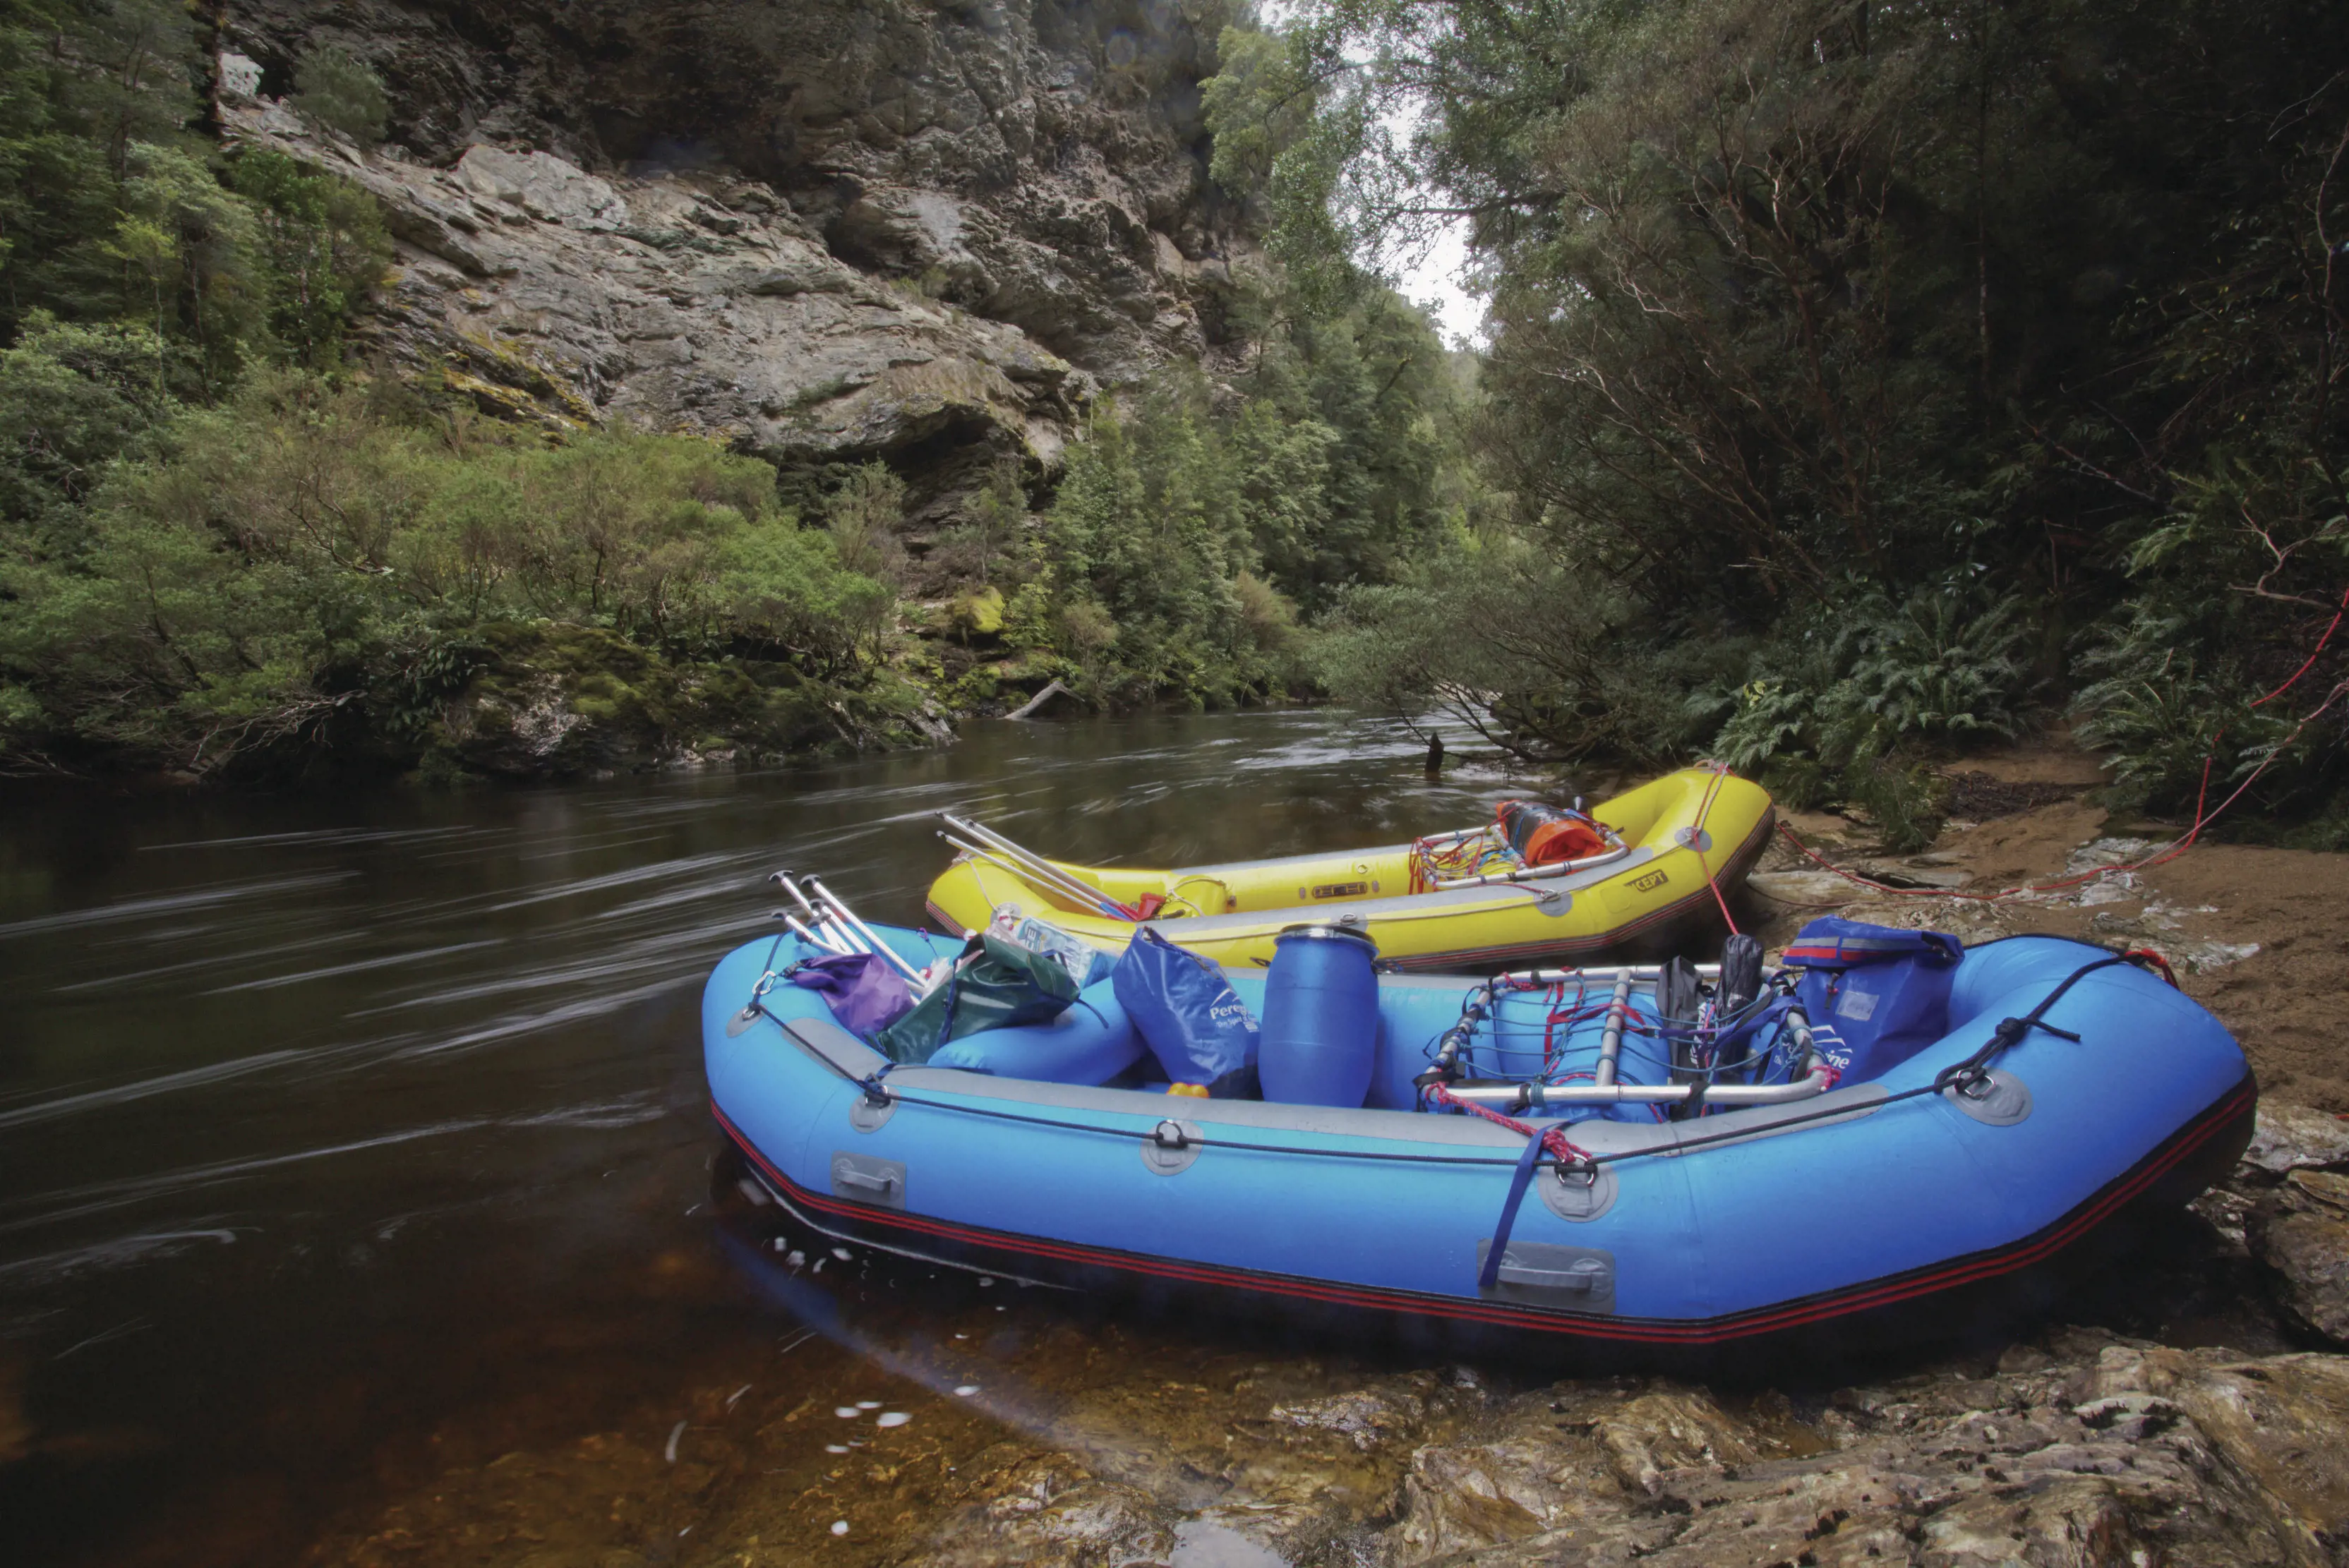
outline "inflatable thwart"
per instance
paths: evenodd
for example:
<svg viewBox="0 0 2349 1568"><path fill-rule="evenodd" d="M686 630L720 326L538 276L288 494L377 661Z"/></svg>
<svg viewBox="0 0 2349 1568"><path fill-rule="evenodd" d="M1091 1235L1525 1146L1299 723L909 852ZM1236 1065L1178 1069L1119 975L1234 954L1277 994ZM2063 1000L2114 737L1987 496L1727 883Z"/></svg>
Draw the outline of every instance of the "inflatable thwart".
<svg viewBox="0 0 2349 1568"><path fill-rule="evenodd" d="M1733 941L1723 963L1540 971L1482 979L1373 974L1360 930L1308 926L1287 934L1271 965L1220 971L1253 1031L1256 1099L1170 1093L1185 1048L1143 1037L1112 974L1083 986L1055 1016L954 1037L945 1024L895 1057L841 1026L823 991L784 980L839 945L843 926L818 922L736 949L712 973L702 1004L709 1081L716 1115L762 1187L802 1225L830 1238L1032 1282L1272 1305L1322 1320L1380 1320L1413 1336L1524 1341L1620 1359L1685 1359L1799 1339L1814 1349L1940 1334L2039 1305L2055 1278L2149 1210L2182 1204L2231 1163L2248 1139L2256 1094L2240 1049L2202 1007L2124 956L2061 939L2021 936L1965 949L1948 937L1816 921L1772 975L1749 941ZM932 977L958 955L959 940L858 923L878 964Z"/></svg>
<svg viewBox="0 0 2349 1568"><path fill-rule="evenodd" d="M1581 812L1506 801L1494 823L1383 848L1163 870L1088 866L1050 860L972 820L947 815L945 837L958 853L928 891L928 909L951 932L978 931L1007 909L1035 916L1110 951L1123 950L1137 923L1147 923L1188 949L1227 965L1271 960L1278 932L1299 920L1347 918L1369 934L1390 968L1438 971L1593 954L1713 913L1717 900L1733 892L1766 842L1775 813L1761 787L1714 767L1698 767L1671 773Z"/></svg>

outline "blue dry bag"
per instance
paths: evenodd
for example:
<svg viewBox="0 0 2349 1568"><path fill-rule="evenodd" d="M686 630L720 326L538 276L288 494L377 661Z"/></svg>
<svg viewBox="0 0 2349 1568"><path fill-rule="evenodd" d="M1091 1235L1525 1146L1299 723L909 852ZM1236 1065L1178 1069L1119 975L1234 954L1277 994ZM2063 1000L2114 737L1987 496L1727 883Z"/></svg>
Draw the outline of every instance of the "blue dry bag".
<svg viewBox="0 0 2349 1568"><path fill-rule="evenodd" d="M1176 946L1147 927L1139 927L1111 975L1116 997L1171 1083L1206 1087L1211 1098L1250 1099L1257 1098L1258 1026L1213 962Z"/></svg>
<svg viewBox="0 0 2349 1568"><path fill-rule="evenodd" d="M1829 916L1810 921L1782 954L1782 964L1804 971L1795 994L1814 1027L1816 1047L1850 1080L1878 1077L1948 1033L1950 987L1963 949L1957 938L1945 934L1873 925Z"/></svg>

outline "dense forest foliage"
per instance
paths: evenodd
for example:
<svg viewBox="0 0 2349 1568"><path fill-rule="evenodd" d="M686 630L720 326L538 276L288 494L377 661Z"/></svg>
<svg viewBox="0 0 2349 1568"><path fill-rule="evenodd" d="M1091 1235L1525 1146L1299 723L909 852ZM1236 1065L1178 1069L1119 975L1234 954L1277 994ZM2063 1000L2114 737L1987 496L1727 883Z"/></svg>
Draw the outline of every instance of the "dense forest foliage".
<svg viewBox="0 0 2349 1568"><path fill-rule="evenodd" d="M200 18L172 0L0 0L0 769L282 775L351 765L437 775L594 766L616 746L759 755L909 737L925 708L1006 702L1057 676L1097 704L1238 702L1319 692L1413 716L1447 713L1517 754L1652 767L1706 754L1757 772L1791 801L1852 801L1912 841L1934 822L1933 764L1971 742L2059 718L2114 754L2127 793L2158 812L2236 789L2309 842L2349 839L2349 637L2328 637L2349 573L2349 419L2341 398L2349 224L2349 10L2312 0L2234 7L2202 0L1312 0L1278 29L1226 28L1206 94L1216 182L1251 214L1269 259L1235 271L1221 356L1100 397L1059 469L1006 457L947 525L908 530L906 476L878 461L790 474L688 438L507 426L366 358L360 325L392 250L373 200L328 172L211 136ZM1441 224L1467 225L1490 341L1458 353L1381 282ZM323 49L300 62L293 108L362 145L385 132L384 87L350 56Z"/></svg>
<svg viewBox="0 0 2349 1568"><path fill-rule="evenodd" d="M1171 366L1141 389L1097 406L1025 559L1026 578L1006 605L1006 633L1015 645L1048 647L1079 690L1113 701L1172 696L1215 703L1301 689L1299 620L1309 625L1356 584L1390 583L1462 529L1478 491L1463 453L1466 397L1455 367L1424 319L1384 289L1365 289L1319 313L1286 291L1257 293L1242 302L1254 346L1247 367L1219 388L1194 367Z"/></svg>
<svg viewBox="0 0 2349 1568"><path fill-rule="evenodd" d="M874 677L895 609L886 586L841 565L832 533L777 507L773 469L698 440L584 430L554 443L357 365L346 353L349 326L391 253L373 200L344 181L271 152L224 152L204 135L197 23L177 0L7 0L0 18L0 767L11 771L154 769L280 776L330 766L548 769L595 763L564 746L578 715L609 734L786 748L880 729L916 704L910 687ZM357 137L382 128L382 86L347 56L326 50L303 62L296 106ZM513 731L559 694L564 720L534 736Z"/></svg>
<svg viewBox="0 0 2349 1568"><path fill-rule="evenodd" d="M1297 628L1353 583L1387 580L1459 523L1464 407L1449 359L1422 318L1377 289L1311 308L1261 269L1235 292L1247 367L1217 382L1184 365L1096 403L1062 475L1007 459L943 532L909 537L905 479L878 461L781 476L762 462L690 438L500 425L425 377L368 364L353 331L392 253L381 211L354 185L278 154L220 147L207 132L202 20L175 0L0 0L0 772L168 769L196 776L280 778L351 770L554 771L689 750L760 757L914 738L924 709L1011 698L1057 675L1093 701L1228 703L1305 689ZM385 134L385 88L350 55L325 48L300 61L293 108L361 146ZM945 578L949 602L926 608L908 595Z"/></svg>
<svg viewBox="0 0 2349 1568"><path fill-rule="evenodd" d="M2199 0L1324 0L1286 38L1235 57L1225 100L1247 121L1279 252L1302 286L1343 289L1326 257L1402 253L1436 222L1469 223L1492 306L1473 446L1506 521L1414 560L1404 583L1347 593L1322 667L1339 691L1405 707L1445 702L1511 747L1644 762L1706 751L1763 775L1792 799L1854 797L1903 820L1930 810L1917 759L2041 716L2071 713L2146 806L2189 809L2205 780L2222 792L2265 762L2253 799L2346 837L2349 640L2333 638L2287 694L2261 704L2323 644L2349 576L2349 417L2341 397L2349 233L2349 8L2315 0L2244 5Z"/></svg>

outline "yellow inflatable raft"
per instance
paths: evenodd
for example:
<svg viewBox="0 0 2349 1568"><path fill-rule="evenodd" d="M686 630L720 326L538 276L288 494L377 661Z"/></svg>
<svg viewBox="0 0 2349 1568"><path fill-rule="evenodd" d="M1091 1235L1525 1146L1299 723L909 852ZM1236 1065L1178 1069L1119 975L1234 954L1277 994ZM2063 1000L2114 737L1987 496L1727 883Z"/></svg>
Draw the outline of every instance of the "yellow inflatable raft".
<svg viewBox="0 0 2349 1568"><path fill-rule="evenodd" d="M1137 923L1147 923L1180 945L1230 965L1268 959L1282 927L1314 919L1359 923L1376 942L1381 956L1404 969L1440 970L1546 960L1609 948L1690 917L1717 919L1715 898L1733 892L1761 851L1774 822L1772 801L1761 787L1720 769L1700 767L1672 773L1593 808L1580 857L1552 865L1525 864L1496 828L1472 829L1386 848L1165 870L1093 867L1046 860L979 824L948 815L945 837L958 854L928 891L928 909L950 932L969 933L1007 910L1037 916L1114 954L1126 946Z"/></svg>

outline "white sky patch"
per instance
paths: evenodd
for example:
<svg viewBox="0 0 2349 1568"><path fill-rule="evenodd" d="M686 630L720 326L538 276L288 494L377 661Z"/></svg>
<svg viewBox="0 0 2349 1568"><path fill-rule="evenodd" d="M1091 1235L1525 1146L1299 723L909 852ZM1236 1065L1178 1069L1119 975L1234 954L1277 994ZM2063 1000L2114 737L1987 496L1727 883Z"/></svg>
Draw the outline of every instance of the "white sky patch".
<svg viewBox="0 0 2349 1568"><path fill-rule="evenodd" d="M1483 302L1467 288L1470 263L1465 219L1446 222L1432 244L1415 254L1412 251L1384 258L1356 256L1357 263L1375 266L1381 259L1395 270L1392 280L1399 293L1412 303L1431 308L1447 347L1481 349L1489 346L1485 327ZM1259 0L1257 9L1261 25L1275 32L1286 28L1302 8L1298 0ZM1387 116L1386 128L1399 139L1407 140L1421 114L1407 108Z"/></svg>
<svg viewBox="0 0 2349 1568"><path fill-rule="evenodd" d="M1448 347L1485 347L1484 302L1469 293L1465 285L1469 263L1464 220L1449 223L1427 253L1404 270L1397 284L1399 293L1413 303L1432 307Z"/></svg>
<svg viewBox="0 0 2349 1568"><path fill-rule="evenodd" d="M1390 269L1398 292L1411 303L1431 308L1447 347L1480 349L1487 346L1482 301L1470 292L1469 222L1462 217L1445 221L1421 242L1400 244L1383 257L1357 256L1357 261L1373 265L1381 261ZM1383 128L1399 147L1411 145L1426 123L1426 105L1406 101L1383 117ZM1420 198L1433 206L1444 202L1441 193L1423 190Z"/></svg>

